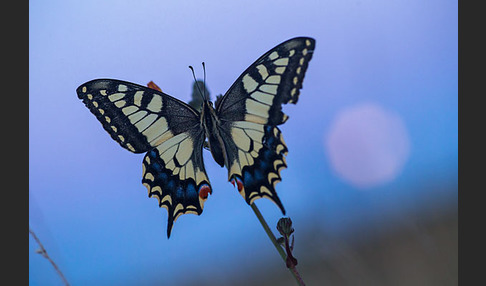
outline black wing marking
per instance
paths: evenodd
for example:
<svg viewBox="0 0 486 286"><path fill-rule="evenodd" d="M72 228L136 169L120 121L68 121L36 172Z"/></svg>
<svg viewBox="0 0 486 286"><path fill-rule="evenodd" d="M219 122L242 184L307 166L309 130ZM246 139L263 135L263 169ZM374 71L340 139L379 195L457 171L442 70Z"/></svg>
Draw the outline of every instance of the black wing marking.
<svg viewBox="0 0 486 286"><path fill-rule="evenodd" d="M167 234L169 238L175 220L181 215L187 213L202 214L204 203L211 191L211 187L205 171L202 156L202 150L205 137L203 130L200 126L199 113L187 104L159 91L139 85L123 81L107 79L100 79L88 82L80 86L77 90L78 96L98 119L110 136L123 147L134 153L148 152L145 156L143 162L143 176L142 183L147 187L149 196L157 198L160 206L168 209L168 223Z"/></svg>
<svg viewBox="0 0 486 286"><path fill-rule="evenodd" d="M221 121L221 132L225 146L228 160L228 180L238 185L238 189L249 205L257 198L267 197L278 205L285 215L285 210L275 190L275 184L281 180L280 171L286 167L285 157L287 150L281 131L276 126L284 123L289 117L282 112L282 104L297 103L304 76L315 47L315 40L311 38L298 37L287 41L277 46L266 53L241 74L222 99L216 103L216 111Z"/></svg>
<svg viewBox="0 0 486 286"><path fill-rule="evenodd" d="M141 153L147 151L180 133L186 131L199 125L199 113L185 103L159 91L139 85L123 81L108 79L98 79L87 82L77 89L78 96L101 123L106 131L124 148L135 153Z"/></svg>

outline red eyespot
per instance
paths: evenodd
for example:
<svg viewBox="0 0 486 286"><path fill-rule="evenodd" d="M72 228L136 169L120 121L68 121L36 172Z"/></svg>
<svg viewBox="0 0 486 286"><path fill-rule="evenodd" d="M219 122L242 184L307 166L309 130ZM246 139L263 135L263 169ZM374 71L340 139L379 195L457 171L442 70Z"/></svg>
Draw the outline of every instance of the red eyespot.
<svg viewBox="0 0 486 286"><path fill-rule="evenodd" d="M208 195L208 194L212 194L212 191L209 185L205 184L201 186L199 190L199 197L203 199L207 199Z"/></svg>
<svg viewBox="0 0 486 286"><path fill-rule="evenodd" d="M238 190L240 193L243 189L244 188L242 180L238 177L237 176L233 176L233 177L230 182L235 186L235 182L236 180L236 184L238 188Z"/></svg>

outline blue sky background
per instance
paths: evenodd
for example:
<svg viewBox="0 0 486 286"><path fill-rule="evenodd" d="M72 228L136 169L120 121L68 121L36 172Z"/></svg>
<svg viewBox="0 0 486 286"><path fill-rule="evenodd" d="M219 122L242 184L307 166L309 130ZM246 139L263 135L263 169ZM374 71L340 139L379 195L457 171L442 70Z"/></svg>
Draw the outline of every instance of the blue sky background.
<svg viewBox="0 0 486 286"><path fill-rule="evenodd" d="M255 261L281 262L250 208L227 180L227 172L216 164L208 152L204 152L206 167L213 189L201 216L183 215L175 224L170 241L166 238L167 211L158 208L156 200L148 198L146 189L141 183L143 155L131 154L113 141L76 95L75 89L84 82L97 78L113 78L144 84L153 79L165 93L189 102L193 79L187 65L193 65L201 76L200 62L206 61L208 87L212 95L224 94L236 78L258 57L279 43L296 36L309 36L316 39L316 49L306 75L298 104L283 107L290 118L281 128L289 150L287 158L288 168L282 172L283 180L276 188L296 230L324 229L332 237L350 237L356 229L375 229L388 226L408 213L434 211L457 206L458 156L458 1L439 0L419 1L179 1L29 1L29 186L29 223L72 285L141 285L164 281L173 285L189 274L211 282L212 272L230 274L250 269ZM337 171L331 162L326 143L337 119L346 110L371 104L397 117L405 128L403 135L410 149L392 178L366 188L354 185ZM29 285L60 285L60 280L46 260L34 252L38 247L31 237L29 243ZM275 225L281 214L278 208L268 200L256 200L257 204L271 226ZM382 150L375 140L365 141L373 152ZM366 166L380 166L371 158ZM371 138L366 128L361 138Z"/></svg>

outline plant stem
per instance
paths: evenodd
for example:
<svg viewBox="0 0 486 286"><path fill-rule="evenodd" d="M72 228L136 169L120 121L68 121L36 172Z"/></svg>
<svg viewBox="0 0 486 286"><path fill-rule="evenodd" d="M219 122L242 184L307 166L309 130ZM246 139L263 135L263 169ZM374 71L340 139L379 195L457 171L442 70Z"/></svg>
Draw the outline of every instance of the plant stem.
<svg viewBox="0 0 486 286"><path fill-rule="evenodd" d="M65 285L69 286L69 284L67 280L63 274L54 262L48 255L44 247L33 231L29 226L29 232L33 237L39 246L40 247L40 251L39 253L49 261L53 266L63 281Z"/></svg>
<svg viewBox="0 0 486 286"><path fill-rule="evenodd" d="M254 203L250 205L262 226L275 247L286 264L287 255L283 249L278 243L276 238L263 217L261 213L257 207L255 203ZM290 271L299 285L304 286L305 286L305 284L299 273L295 267L294 265L293 267L289 268Z"/></svg>

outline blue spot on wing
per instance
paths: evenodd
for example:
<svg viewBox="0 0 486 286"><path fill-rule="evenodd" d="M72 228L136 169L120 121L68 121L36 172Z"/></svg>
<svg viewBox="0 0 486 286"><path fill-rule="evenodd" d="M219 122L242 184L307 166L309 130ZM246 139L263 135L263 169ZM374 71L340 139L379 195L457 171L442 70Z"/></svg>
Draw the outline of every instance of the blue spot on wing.
<svg viewBox="0 0 486 286"><path fill-rule="evenodd" d="M264 178L263 173L261 169L255 169L254 174L254 179L257 181L262 181Z"/></svg>
<svg viewBox="0 0 486 286"><path fill-rule="evenodd" d="M243 180L245 185L251 185L255 182L254 181L253 177L249 171L245 170L243 173Z"/></svg>
<svg viewBox="0 0 486 286"><path fill-rule="evenodd" d="M184 193L183 189L179 186L176 191L175 193L176 199L181 200L184 198Z"/></svg>
<svg viewBox="0 0 486 286"><path fill-rule="evenodd" d="M272 160L272 154L275 152L269 149L267 149L263 151L262 158L264 161L268 161Z"/></svg>
<svg viewBox="0 0 486 286"><path fill-rule="evenodd" d="M175 182L173 180L169 180L169 182L167 184L167 189L169 190L173 190L175 187Z"/></svg>
<svg viewBox="0 0 486 286"><path fill-rule="evenodd" d="M161 181L166 181L168 179L168 175L165 173L160 173L159 172L158 177Z"/></svg>
<svg viewBox="0 0 486 286"><path fill-rule="evenodd" d="M269 163L268 162L264 160L260 160L259 163L259 168L264 169L262 170L267 170L269 166Z"/></svg>
<svg viewBox="0 0 486 286"><path fill-rule="evenodd" d="M186 195L189 199L197 199L198 195L198 194L195 187L192 183L187 184Z"/></svg>
<svg viewBox="0 0 486 286"><path fill-rule="evenodd" d="M265 138L267 139L265 143L266 143L265 145L269 147L273 145L275 141L275 138L273 137L268 137L270 138Z"/></svg>
<svg viewBox="0 0 486 286"><path fill-rule="evenodd" d="M160 164L159 164L155 162L154 163L153 161L152 166L156 171L161 172L162 169L161 168Z"/></svg>
<svg viewBox="0 0 486 286"><path fill-rule="evenodd" d="M148 154L151 158L156 158L157 156L157 152L155 150L151 150Z"/></svg>

